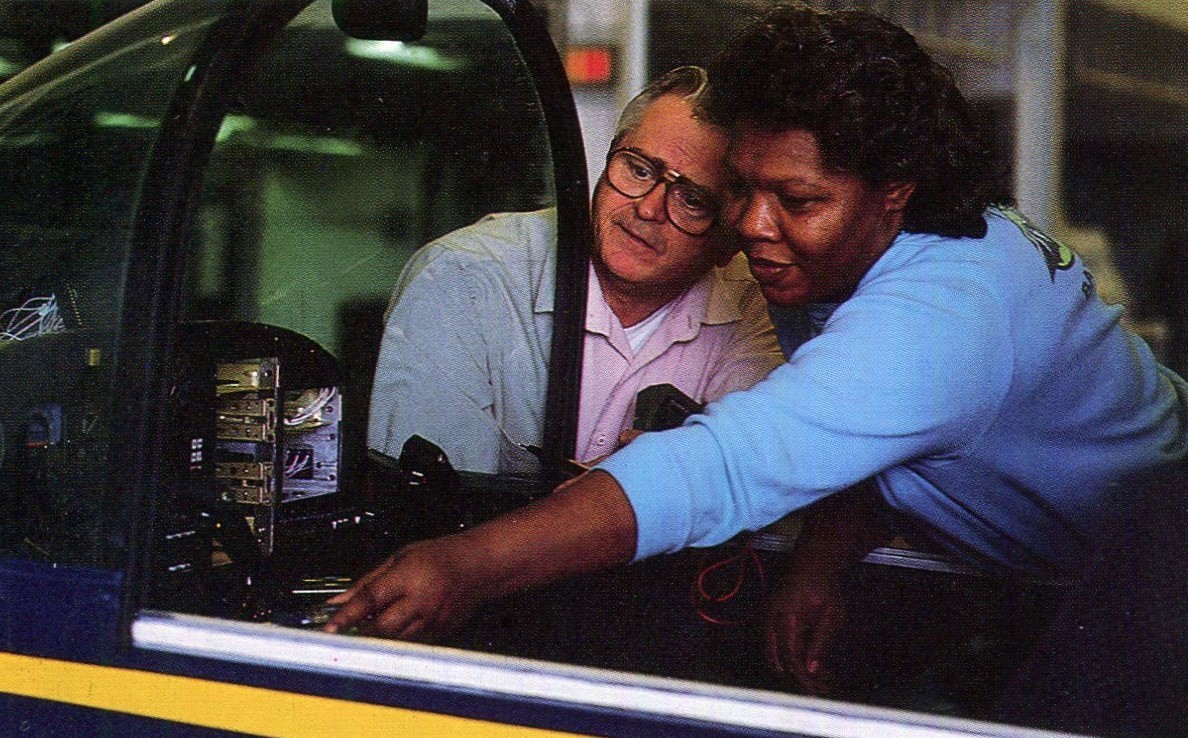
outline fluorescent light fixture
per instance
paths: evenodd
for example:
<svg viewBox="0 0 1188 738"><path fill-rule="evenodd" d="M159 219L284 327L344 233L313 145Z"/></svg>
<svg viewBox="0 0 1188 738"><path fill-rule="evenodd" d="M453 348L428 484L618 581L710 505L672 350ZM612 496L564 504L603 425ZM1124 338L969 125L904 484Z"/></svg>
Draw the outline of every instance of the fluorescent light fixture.
<svg viewBox="0 0 1188 738"><path fill-rule="evenodd" d="M233 138L240 139L237 143L267 149L352 157L363 155L363 146L352 140L338 137L297 134L277 134L261 128L257 120L248 116L231 114L224 118L216 139L219 144Z"/></svg>
<svg viewBox="0 0 1188 738"><path fill-rule="evenodd" d="M7 77L12 76L24 69L24 65L15 62L4 57L0 57L0 76Z"/></svg>
<svg viewBox="0 0 1188 738"><path fill-rule="evenodd" d="M48 142L51 138L43 132L34 132L20 135L6 135L0 136L0 146L7 148L18 148L37 145Z"/></svg>
<svg viewBox="0 0 1188 738"><path fill-rule="evenodd" d="M257 125L256 121L251 117L240 115L226 115L223 120L217 135L216 141L220 143L233 136L238 134L251 132L256 129Z"/></svg>
<svg viewBox="0 0 1188 738"><path fill-rule="evenodd" d="M270 149L314 153L326 155L355 157L363 154L363 147L357 142L347 139L323 136L314 136L289 134L271 136L264 145Z"/></svg>
<svg viewBox="0 0 1188 738"><path fill-rule="evenodd" d="M159 127L159 121L155 118L128 113L122 113L106 111L101 111L95 115L95 124L100 127L138 129L153 129Z"/></svg>
<svg viewBox="0 0 1188 738"><path fill-rule="evenodd" d="M463 62L455 58L448 57L431 47L406 43L399 41L375 40L366 40L350 38L346 42L346 49L349 54L362 58L373 59L435 71L454 71L462 68Z"/></svg>

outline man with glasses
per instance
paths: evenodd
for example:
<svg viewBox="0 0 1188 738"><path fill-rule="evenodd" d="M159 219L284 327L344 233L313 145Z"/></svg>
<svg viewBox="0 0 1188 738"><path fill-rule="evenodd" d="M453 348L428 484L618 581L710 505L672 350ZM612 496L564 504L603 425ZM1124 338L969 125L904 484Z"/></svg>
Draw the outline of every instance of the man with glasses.
<svg viewBox="0 0 1188 738"><path fill-rule="evenodd" d="M699 404L752 385L783 360L762 297L741 258L731 262L739 249L718 221L727 135L694 115L694 106L704 86L704 70L684 66L655 81L626 106L592 202L593 236L576 459L582 462L611 454L630 425L637 393L650 385L671 384ZM509 472L532 470L539 462L528 449L541 443L550 341L556 237L555 210L495 214L426 246L411 259L400 278L388 312L372 396L369 446L396 457L407 439L416 433L441 447L456 468L472 471Z"/></svg>
<svg viewBox="0 0 1188 738"><path fill-rule="evenodd" d="M1120 324L1121 310L1099 299L1092 276L1074 252L1040 232L1002 200L997 167L970 107L949 75L903 29L865 12L823 12L798 3L776 6L744 31L711 66L707 114L731 130L725 219L742 235L752 272L770 303L791 358L753 388L728 395L677 429L646 435L535 504L469 531L407 546L331 603L342 605L326 627L425 639L452 628L487 601L546 582L692 546L709 546L813 505L774 604L767 646L770 663L812 693L829 693L844 677L830 657L846 613L839 580L871 550L898 535L935 546L967 565L992 573L1076 577L1091 557L1108 509L1140 500L1135 478L1188 460L1188 383L1158 363L1147 346ZM1160 735L1183 720L1150 724L1162 715L1134 716L1134 694L1100 708L1122 717L1115 732ZM1066 621L1066 636L1088 654L1108 639L1081 640L1085 611ZM1176 677L1159 690L1177 710L1186 702ZM1128 628L1129 603L1112 600L1107 613ZM1131 538L1144 536L1149 514L1121 528ZM1157 619L1159 602L1148 596L1133 610ZM1108 681L1154 685L1112 670ZM1079 685L1054 681L1045 696Z"/></svg>

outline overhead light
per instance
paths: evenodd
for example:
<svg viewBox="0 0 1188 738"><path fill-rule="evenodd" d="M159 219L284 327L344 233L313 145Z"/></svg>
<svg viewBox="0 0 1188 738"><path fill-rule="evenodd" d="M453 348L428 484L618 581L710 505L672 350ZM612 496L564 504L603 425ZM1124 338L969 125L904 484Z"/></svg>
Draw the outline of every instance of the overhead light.
<svg viewBox="0 0 1188 738"><path fill-rule="evenodd" d="M455 58L448 57L431 47L398 41L376 40L368 40L349 38L346 42L346 51L356 57L379 60L436 71L455 71L463 67L463 62Z"/></svg>
<svg viewBox="0 0 1188 738"><path fill-rule="evenodd" d="M237 134L249 132L255 129L257 126L256 120L248 116L241 115L229 114L224 117L219 130L217 134L216 141L220 143Z"/></svg>
<svg viewBox="0 0 1188 738"><path fill-rule="evenodd" d="M21 135L7 135L0 138L0 146L7 148L16 148L36 146L49 142L51 140L49 136L43 132L35 132Z"/></svg>
<svg viewBox="0 0 1188 738"><path fill-rule="evenodd" d="M23 70L26 66L12 61L4 57L0 57L0 77L7 77L12 76Z"/></svg>
<svg viewBox="0 0 1188 738"><path fill-rule="evenodd" d="M325 155L355 157L363 155L363 147L358 143L348 139L325 136L315 136L295 134L280 134L268 138L264 146L269 149L321 154Z"/></svg>
<svg viewBox="0 0 1188 738"><path fill-rule="evenodd" d="M95 115L95 124L100 127L139 129L152 129L158 127L159 121L155 118L128 113L101 111Z"/></svg>
<svg viewBox="0 0 1188 738"><path fill-rule="evenodd" d="M335 156L355 157L364 154L362 145L350 139L327 136L296 134L278 134L261 127L257 120L249 116L232 114L224 117L217 136L217 142L222 143L233 137L237 138L236 143L260 148Z"/></svg>

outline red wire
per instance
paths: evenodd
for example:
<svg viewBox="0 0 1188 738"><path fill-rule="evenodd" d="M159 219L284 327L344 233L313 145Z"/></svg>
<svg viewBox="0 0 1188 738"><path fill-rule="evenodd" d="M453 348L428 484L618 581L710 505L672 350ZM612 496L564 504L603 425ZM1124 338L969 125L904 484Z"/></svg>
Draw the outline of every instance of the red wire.
<svg viewBox="0 0 1188 738"><path fill-rule="evenodd" d="M735 599L742 592L746 579L748 561L753 564L758 575L761 591L766 592L767 584L765 568L761 559L751 544L747 541L738 552L707 565L710 554L706 553L691 586L691 595L692 603L699 617L712 624L730 626L742 624L745 620L721 618L707 612L707 604L720 604ZM723 594L717 595L711 594L708 588L708 579L713 573L732 565L738 565L732 588Z"/></svg>

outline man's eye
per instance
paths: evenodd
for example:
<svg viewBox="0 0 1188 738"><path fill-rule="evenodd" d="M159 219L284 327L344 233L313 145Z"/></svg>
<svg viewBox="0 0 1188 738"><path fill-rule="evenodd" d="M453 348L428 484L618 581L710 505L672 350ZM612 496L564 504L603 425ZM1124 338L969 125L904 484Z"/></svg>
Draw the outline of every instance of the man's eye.
<svg viewBox="0 0 1188 738"><path fill-rule="evenodd" d="M691 213L701 214L710 212L712 209L712 205L708 198L701 193L687 188L680 188L676 193L678 204L684 209Z"/></svg>
<svg viewBox="0 0 1188 738"><path fill-rule="evenodd" d="M650 167L642 164L629 165L629 173L635 178L641 181L649 181L653 179L655 175Z"/></svg>

